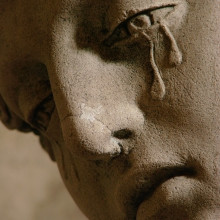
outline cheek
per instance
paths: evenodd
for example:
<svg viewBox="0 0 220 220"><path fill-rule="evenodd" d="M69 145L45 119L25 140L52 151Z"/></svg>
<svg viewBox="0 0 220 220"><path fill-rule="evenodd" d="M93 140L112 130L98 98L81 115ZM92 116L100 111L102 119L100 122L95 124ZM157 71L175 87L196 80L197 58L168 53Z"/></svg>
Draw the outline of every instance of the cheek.
<svg viewBox="0 0 220 220"><path fill-rule="evenodd" d="M216 106L219 106L220 92L219 94L220 88L220 50L219 41L220 37L219 24L218 14L219 16L219 4L215 1L208 3L205 1L200 1L190 5L187 20L179 31L178 38L179 45L183 53L183 64L175 69L167 69L163 72L167 87L169 103L174 105L177 110L180 106L181 107L193 110L204 117L211 117L214 111L219 111ZM211 114L211 107L214 110Z"/></svg>

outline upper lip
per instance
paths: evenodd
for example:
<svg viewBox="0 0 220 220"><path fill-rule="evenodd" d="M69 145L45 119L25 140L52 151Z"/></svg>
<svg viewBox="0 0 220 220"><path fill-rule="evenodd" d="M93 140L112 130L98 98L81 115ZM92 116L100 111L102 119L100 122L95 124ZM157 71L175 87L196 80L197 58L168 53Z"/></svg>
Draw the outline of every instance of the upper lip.
<svg viewBox="0 0 220 220"><path fill-rule="evenodd" d="M149 199L156 189L162 184L166 181L177 176L194 176L196 172L192 167L188 167L183 165L171 166L166 166L155 168L149 172L143 169L125 177L119 184L117 188L116 197L117 201L119 201L119 206L122 212L128 216L128 219L135 219L136 213L139 206L143 201Z"/></svg>

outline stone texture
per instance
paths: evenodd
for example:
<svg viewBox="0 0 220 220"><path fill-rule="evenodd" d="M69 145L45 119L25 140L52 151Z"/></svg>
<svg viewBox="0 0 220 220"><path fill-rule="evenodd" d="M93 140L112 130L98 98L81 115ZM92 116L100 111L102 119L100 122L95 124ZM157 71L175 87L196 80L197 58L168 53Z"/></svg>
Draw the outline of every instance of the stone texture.
<svg viewBox="0 0 220 220"><path fill-rule="evenodd" d="M220 4L219 0L117 0L113 1L93 0L18 0L0 1L0 100L1 120L8 128L26 132L34 132L39 138L42 146L48 153L51 159L57 163L61 176L69 192L85 215L92 220L156 220L161 219L184 220L218 220L220 211L220 146L220 64Z"/></svg>

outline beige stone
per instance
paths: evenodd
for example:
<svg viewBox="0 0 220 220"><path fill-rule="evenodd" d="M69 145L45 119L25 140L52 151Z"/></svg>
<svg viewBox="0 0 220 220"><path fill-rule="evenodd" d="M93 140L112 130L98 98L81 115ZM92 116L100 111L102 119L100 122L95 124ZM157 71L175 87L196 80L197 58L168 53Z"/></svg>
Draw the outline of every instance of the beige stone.
<svg viewBox="0 0 220 220"><path fill-rule="evenodd" d="M9 128L27 132L31 131L39 136L43 147L57 164L63 180L69 192L85 215L92 220L147 220L169 219L180 220L218 220L220 216L220 178L219 174L220 164L220 122L220 43L220 4L219 0L134 0L103 1L99 0L38 0L10 0L0 2L0 98L1 120Z"/></svg>

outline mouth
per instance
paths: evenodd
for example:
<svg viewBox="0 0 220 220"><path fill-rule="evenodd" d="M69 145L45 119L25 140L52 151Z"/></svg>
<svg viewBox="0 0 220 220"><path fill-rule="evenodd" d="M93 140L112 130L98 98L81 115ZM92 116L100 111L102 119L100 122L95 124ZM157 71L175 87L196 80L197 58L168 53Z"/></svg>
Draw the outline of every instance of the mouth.
<svg viewBox="0 0 220 220"><path fill-rule="evenodd" d="M143 201L150 199L153 194L158 187L167 181L173 178L181 176L192 177L196 175L196 170L191 167L182 166L182 165L180 166L168 166L156 169L155 169L149 173L143 172L143 170L133 174L126 177L124 181L119 186L117 192L117 197L121 211L127 216L127 219L136 219L136 215L138 208Z"/></svg>

